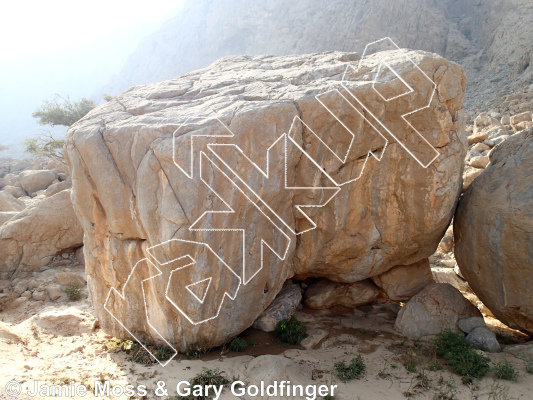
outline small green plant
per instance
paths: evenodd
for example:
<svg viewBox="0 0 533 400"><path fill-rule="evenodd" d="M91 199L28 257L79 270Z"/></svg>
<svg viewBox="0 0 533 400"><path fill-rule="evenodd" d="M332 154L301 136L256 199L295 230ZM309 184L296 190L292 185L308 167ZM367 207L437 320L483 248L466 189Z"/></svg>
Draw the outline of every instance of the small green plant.
<svg viewBox="0 0 533 400"><path fill-rule="evenodd" d="M472 349L469 342L465 338L463 333L447 330L440 333L434 341L435 350L437 354L447 360L451 369L462 377L463 383L470 383L474 379L480 379L490 371L490 361L486 356L479 354Z"/></svg>
<svg viewBox="0 0 533 400"><path fill-rule="evenodd" d="M294 345L299 345L304 338L308 337L307 328L304 324L295 317L293 316L288 320L285 319L280 321L275 330L274 333L281 341Z"/></svg>
<svg viewBox="0 0 533 400"><path fill-rule="evenodd" d="M505 360L503 360L494 364L492 371L496 378L501 379L513 381L517 381L519 374L516 370L512 364Z"/></svg>
<svg viewBox="0 0 533 400"><path fill-rule="evenodd" d="M416 372L416 363L413 361L407 361L405 365L405 367L407 371L412 373Z"/></svg>
<svg viewBox="0 0 533 400"><path fill-rule="evenodd" d="M358 356L352 358L348 365L345 360L343 360L334 364L334 369L338 377L341 381L346 382L353 379L358 378L365 372L366 366L363 357L360 355L356 355Z"/></svg>
<svg viewBox="0 0 533 400"><path fill-rule="evenodd" d="M436 361L429 364L428 369L430 371L438 371L442 370L442 364L438 361Z"/></svg>
<svg viewBox="0 0 533 400"><path fill-rule="evenodd" d="M390 365L391 369L396 369L397 367L397 365L396 364L392 364Z"/></svg>
<svg viewBox="0 0 533 400"><path fill-rule="evenodd" d="M68 299L71 301L77 301L81 299L81 292L82 288L80 285L76 284L71 284L73 285L68 285L64 290L64 291L67 295Z"/></svg>
<svg viewBox="0 0 533 400"><path fill-rule="evenodd" d="M231 351L237 352L241 352L245 350L247 346L247 344L245 340L239 337L237 337L231 341L229 347Z"/></svg>
<svg viewBox="0 0 533 400"><path fill-rule="evenodd" d="M209 369L203 368L202 372L198 374L190 380L191 387L200 386L204 387L209 386L228 386L231 382L225 375L223 371L221 371L217 368L213 369ZM196 396L192 395L186 396L178 396L177 399L182 400L208 400L213 398L214 394L213 395L211 390L208 395Z"/></svg>
<svg viewBox="0 0 533 400"><path fill-rule="evenodd" d="M194 344L190 346L186 352L187 357L190 358L199 358L208 351L208 348L203 346L199 344Z"/></svg>
<svg viewBox="0 0 533 400"><path fill-rule="evenodd" d="M258 346L259 343L257 341L253 340L250 344L250 346L254 347Z"/></svg>

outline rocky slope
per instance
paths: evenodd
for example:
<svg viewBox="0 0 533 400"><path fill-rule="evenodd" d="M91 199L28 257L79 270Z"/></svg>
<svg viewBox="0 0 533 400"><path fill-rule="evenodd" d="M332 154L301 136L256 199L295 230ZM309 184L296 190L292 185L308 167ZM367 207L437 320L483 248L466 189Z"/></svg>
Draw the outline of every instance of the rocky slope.
<svg viewBox="0 0 533 400"><path fill-rule="evenodd" d="M203 0L187 2L183 11L171 20L158 32L147 38L132 55L120 73L105 90L117 93L133 85L165 80L208 65L221 57L239 54L271 54L275 55L298 54L320 51L362 51L366 44L386 36L393 38L401 47L431 51L462 64L466 70L469 81L466 106L475 115L490 108L504 95L524 88L532 84L533 70L532 54L533 42L529 39L533 33L533 3L528 0L415 0L355 0L330 0L285 2L280 0L272 0L265 2L251 2L244 0Z"/></svg>

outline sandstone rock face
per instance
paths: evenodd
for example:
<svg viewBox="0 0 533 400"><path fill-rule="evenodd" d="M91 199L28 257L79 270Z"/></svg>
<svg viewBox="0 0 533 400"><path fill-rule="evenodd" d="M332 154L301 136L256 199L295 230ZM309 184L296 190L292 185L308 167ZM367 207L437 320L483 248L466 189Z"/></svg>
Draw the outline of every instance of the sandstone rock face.
<svg viewBox="0 0 533 400"><path fill-rule="evenodd" d="M479 310L466 299L462 295L459 291L449 284L445 283L436 283L427 286L402 307L399 313L394 327L405 336L411 339L416 340L424 336L435 335L447 329L458 331L457 321L460 319L474 317L481 317Z"/></svg>
<svg viewBox="0 0 533 400"><path fill-rule="evenodd" d="M349 284L377 276L398 265L410 265L433 254L450 221L460 190L466 139L462 129L462 106L466 78L460 67L434 55L420 52L408 53L420 68L437 83L437 93L431 98L433 84L398 50L366 57L358 70L357 53L330 53L283 57L245 56L220 60L208 68L165 82L131 89L90 113L68 131L67 154L72 173L74 207L83 227L88 287L103 328L117 336L131 335L148 340L160 340L149 324L182 351L195 343L219 345L249 327L273 300L287 278L322 277ZM364 106L380 121L395 135L377 133L359 112ZM410 129L400 115L426 103L431 106L411 117L426 142ZM389 70L378 67L383 59L416 89L404 95L406 88ZM197 267L178 258L188 255L197 263ZM380 96L399 97L386 102ZM373 75L377 77L376 91L372 86Z"/></svg>
<svg viewBox="0 0 533 400"><path fill-rule="evenodd" d="M22 188L30 195L40 190L43 190L49 187L56 178L56 174L52 171L48 170L27 170L20 173L20 177Z"/></svg>
<svg viewBox="0 0 533 400"><path fill-rule="evenodd" d="M533 334L533 252L533 142L533 129L512 136L493 150L490 155L491 163L465 193L457 210L454 221L455 257L463 275L478 297L494 314L500 320L511 327Z"/></svg>
<svg viewBox="0 0 533 400"><path fill-rule="evenodd" d="M387 294L390 299L394 301L406 301L418 293L426 286L434 282L430 265L428 259L424 259L411 265L395 267L383 274L373 278L374 283Z"/></svg>
<svg viewBox="0 0 533 400"><path fill-rule="evenodd" d="M0 273L0 279L9 279L15 276L25 276L45 265L58 253L63 250L78 247L83 243L83 231L74 212L70 198L70 189L51 197L44 199L35 205L17 214L0 227Z"/></svg>
<svg viewBox="0 0 533 400"><path fill-rule="evenodd" d="M360 281L350 284L346 284L333 282L326 279L322 279L317 282L309 286L305 293L305 304L314 309L324 309L339 305L351 308L372 302L379 296L379 289L369 280Z"/></svg>

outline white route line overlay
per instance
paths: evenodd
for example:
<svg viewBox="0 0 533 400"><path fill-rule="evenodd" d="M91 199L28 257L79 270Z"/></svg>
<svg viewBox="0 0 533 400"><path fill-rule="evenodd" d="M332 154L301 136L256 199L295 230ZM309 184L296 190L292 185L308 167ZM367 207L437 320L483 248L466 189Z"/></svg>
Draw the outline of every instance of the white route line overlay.
<svg viewBox="0 0 533 400"><path fill-rule="evenodd" d="M440 153L405 117L430 107L431 102L434 96L437 85L432 79L428 77L426 73L420 69L416 63L393 41L388 37L386 37L370 43L366 45L362 56L356 69L349 63L347 66L342 78L341 83L342 87L383 127L409 154L424 168L429 167L440 155ZM435 153L435 155L427 164L423 164L384 124L359 100L345 84L347 72L350 68L358 72L361 67L369 46L387 40L409 60L413 66L417 69L432 83L433 89L427 105L406 113L401 116L404 121L413 129L420 138L428 144ZM413 92L414 91L399 75L391 66L383 61L381 61L373 81L372 87L377 94L387 102L398 98ZM402 82L409 90L403 94L386 99L383 96L375 87L379 73L382 64L386 65ZM363 114L363 118L369 123L368 119Z"/></svg>

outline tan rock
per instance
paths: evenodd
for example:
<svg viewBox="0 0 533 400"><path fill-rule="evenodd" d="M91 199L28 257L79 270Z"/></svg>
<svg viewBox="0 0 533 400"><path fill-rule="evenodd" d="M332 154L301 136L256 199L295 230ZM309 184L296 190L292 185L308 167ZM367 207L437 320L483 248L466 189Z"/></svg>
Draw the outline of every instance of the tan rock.
<svg viewBox="0 0 533 400"><path fill-rule="evenodd" d="M474 157L471 159L470 160L470 166L475 167L473 168L478 168L482 169L486 168L490 161L488 156L477 156L479 157Z"/></svg>
<svg viewBox="0 0 533 400"><path fill-rule="evenodd" d="M16 212L11 211L13 212L0 212L0 225L4 224L6 222L16 215L18 212L14 211Z"/></svg>
<svg viewBox="0 0 533 400"><path fill-rule="evenodd" d="M522 127L517 125L523 122L531 122L532 120L531 112L530 111L526 111L519 114L515 115L510 118L510 123L514 131L517 132L523 129Z"/></svg>
<svg viewBox="0 0 533 400"><path fill-rule="evenodd" d="M366 280L350 284L338 283L330 281L326 279L322 279L317 282L311 284L304 294L305 304L310 307L316 309L325 309L337 305L341 305L350 308L370 303L376 300L379 294L378 288L370 280Z"/></svg>
<svg viewBox="0 0 533 400"><path fill-rule="evenodd" d="M479 310L466 299L462 295L459 291L449 284L445 283L435 283L425 287L424 289L403 306L398 315L395 325L395 329L410 339L416 340L426 336L435 335L447 329L454 331L459 331L457 324L458 319L481 316Z"/></svg>
<svg viewBox="0 0 533 400"><path fill-rule="evenodd" d="M388 143L381 162L370 158L360 176L368 149L383 149L384 142L337 91L350 55L333 53L280 57L246 56L221 59L210 67L166 82L134 88L96 109L70 128L67 140L67 155L72 173L74 205L85 232L84 249L89 290L98 317L105 331L123 338L126 330L103 307L111 288L122 290L137 261L149 256L147 249L169 240L177 239L158 249L169 263L161 266L162 275L144 283L148 307L156 317L158 331L182 351L197 342L220 345L250 326L274 299L287 278L323 277L344 284L348 292L351 284L382 274L397 265L410 265L432 255L449 223L458 197L466 147L461 115L466 80L462 68L429 53L410 52L422 70L435 79L439 89L433 104L416 123L422 134L441 154L425 169L397 142L413 140L417 135L409 135L400 109L418 106L421 98L410 94L400 100L384 102L373 88L369 71L376 71L382 60L378 53L363 61L365 74L348 70L346 85L400 136ZM112 291L107 308L148 340L158 340L146 319L145 306L140 282L155 272L147 261L137 267L127 285L125 301ZM297 187L313 186L320 182L333 187L325 172L339 183L361 177L356 183L342 186L335 198L322 208L305 209L317 227L297 237L293 234L313 227L296 208L296 204L325 202L329 195L327 190L284 190L285 163L280 148L270 151L268 179L231 146L215 148L219 158L206 145L210 143L235 144L261 168L266 168L267 150L285 132L290 132L296 144L287 143L287 182ZM173 302L182 305L180 312L164 295L177 254L215 258L206 248L190 242L207 243L243 279L242 258L246 259L247 276L258 273L244 286L220 263L183 269L172 275ZM416 86L418 93L431 93L432 84L397 52L391 52L387 62ZM215 192L236 210L235 214L210 214L195 225L247 230L244 252L240 232L188 229L207 211L228 210ZM200 307L184 286L211 278L212 298ZM344 157L352 137L314 96L316 95L357 132L346 159L336 157L311 131ZM386 70L378 87L388 96L402 89L401 82ZM216 116L236 135L232 138L198 138L194 140L193 178L188 177L192 135L228 135ZM185 318L186 311L198 321L217 312L221 295L237 293L233 301L226 296L217 318L195 325ZM422 142L414 139L415 153L428 162L436 154ZM250 190L269 205L267 219L246 196ZM261 238L286 258L281 259L265 247L264 261L268 268L261 268ZM364 285L372 299L377 290L368 280ZM250 189L237 190L233 182L245 182ZM290 240L283 236L272 221L276 221ZM293 122L295 116L301 117L306 126ZM193 118L184 127L180 126L189 117ZM200 164L204 177L198 179ZM296 145L307 151L308 159ZM227 179L222 171L237 179Z"/></svg>
<svg viewBox="0 0 533 400"><path fill-rule="evenodd" d="M472 147L472 151L474 151L480 153L481 153L486 150L489 150L490 148L489 146L483 143L477 143Z"/></svg>
<svg viewBox="0 0 533 400"><path fill-rule="evenodd" d="M473 135L468 136L468 145L471 145L477 143L482 142L488 139L488 135L487 131L478 131L478 132L471 134Z"/></svg>
<svg viewBox="0 0 533 400"><path fill-rule="evenodd" d="M67 181L58 182L51 185L46 189L44 193L46 197L49 197L60 192L60 191L68 189L72 187L72 182L69 180L65 180Z"/></svg>
<svg viewBox="0 0 533 400"><path fill-rule="evenodd" d="M24 209L26 205L22 201L17 199L11 194L5 191L0 191L0 212L7 212L20 211Z"/></svg>
<svg viewBox="0 0 533 400"><path fill-rule="evenodd" d="M533 237L527 232L533 232L533 136L533 129L529 130L512 136L493 150L490 156L491 162L482 175L476 179L464 195L457 209L454 221L455 253L456 259L462 273L478 297L494 314L500 320L510 327L533 334L533 292L531 288L533 254L527 250L533 248Z"/></svg>
<svg viewBox="0 0 533 400"><path fill-rule="evenodd" d="M3 188L4 191L11 194L12 195L17 198L27 196L27 194L22 188L14 186L10 186L8 185Z"/></svg>
<svg viewBox="0 0 533 400"><path fill-rule="evenodd" d="M55 279L59 284L64 286L75 285L82 287L86 286L86 282L84 278L80 275L75 273L69 272L60 272L55 275Z"/></svg>
<svg viewBox="0 0 533 400"><path fill-rule="evenodd" d="M40 190L43 190L50 186L56 178L56 174L52 171L48 170L25 170L19 174L22 187L28 194L32 194Z"/></svg>
<svg viewBox="0 0 533 400"><path fill-rule="evenodd" d="M467 290L468 286L466 282L456 273L454 269L449 268L445 267L433 267L432 270L433 277L435 282L440 283L446 283L450 284L458 290L463 291Z"/></svg>
<svg viewBox="0 0 533 400"><path fill-rule="evenodd" d="M409 266L399 266L395 267L381 275L372 278L375 284L386 293L389 298L394 301L406 301L418 293L426 286L434 282L430 266L428 259L424 259Z"/></svg>
<svg viewBox="0 0 533 400"><path fill-rule="evenodd" d="M452 250L454 245L453 238L453 226L449 226L446 232L440 243L439 242L438 250L443 253L447 253L451 251Z"/></svg>
<svg viewBox="0 0 533 400"><path fill-rule="evenodd" d="M484 170L479 168L471 168L466 170L465 169L465 173L463 177L463 192L467 190L472 183Z"/></svg>
<svg viewBox="0 0 533 400"><path fill-rule="evenodd" d="M72 207L69 189L49 198L44 199L33 206L20 212L6 223L0 226L0 272L0 278L6 279L16 276L22 276L27 275L45 265L57 254L63 250L80 246L83 240L83 232Z"/></svg>

